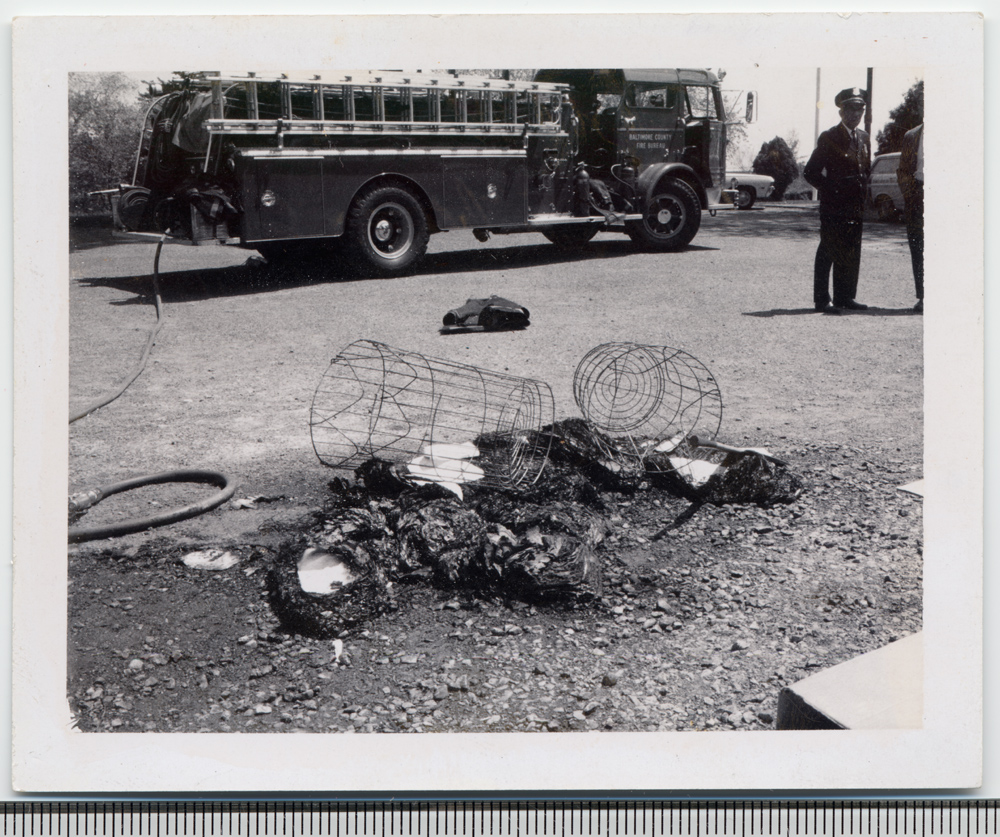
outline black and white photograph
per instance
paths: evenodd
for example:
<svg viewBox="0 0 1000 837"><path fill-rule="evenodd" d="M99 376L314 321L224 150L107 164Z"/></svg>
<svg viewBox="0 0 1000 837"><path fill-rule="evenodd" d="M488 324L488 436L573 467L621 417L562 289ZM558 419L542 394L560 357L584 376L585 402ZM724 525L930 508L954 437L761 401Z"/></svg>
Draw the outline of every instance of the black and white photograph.
<svg viewBox="0 0 1000 837"><path fill-rule="evenodd" d="M64 120L36 146L15 130L15 186L35 159L58 159L59 181L16 195L15 554L40 558L14 567L14 780L23 790L185 790L587 787L959 787L979 784L982 714L982 20L973 14L768 16L785 50L722 46L727 32L763 36L761 15L535 17L536 36L515 41L524 19L220 19L188 42L180 19L126 19L103 46L75 36L65 55L42 69L40 50L97 21L21 19L15 27L15 123L30 101ZM642 27L667 26L684 46L663 52L633 41Z"/></svg>

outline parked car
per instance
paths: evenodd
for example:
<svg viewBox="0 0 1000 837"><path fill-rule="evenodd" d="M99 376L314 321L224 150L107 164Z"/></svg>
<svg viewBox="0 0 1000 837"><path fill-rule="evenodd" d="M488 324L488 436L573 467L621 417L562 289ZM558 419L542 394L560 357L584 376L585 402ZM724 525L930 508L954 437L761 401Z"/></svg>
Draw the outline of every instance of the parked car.
<svg viewBox="0 0 1000 837"><path fill-rule="evenodd" d="M899 152L878 155L874 157L869 184L869 197L879 220L886 221L896 220L903 211L904 203L902 192L897 180L897 172L900 156Z"/></svg>
<svg viewBox="0 0 1000 837"><path fill-rule="evenodd" d="M739 209L748 209L752 207L758 198L763 199L769 197L774 191L774 179L770 176L751 173L731 173L726 177L729 188L738 190L736 204Z"/></svg>

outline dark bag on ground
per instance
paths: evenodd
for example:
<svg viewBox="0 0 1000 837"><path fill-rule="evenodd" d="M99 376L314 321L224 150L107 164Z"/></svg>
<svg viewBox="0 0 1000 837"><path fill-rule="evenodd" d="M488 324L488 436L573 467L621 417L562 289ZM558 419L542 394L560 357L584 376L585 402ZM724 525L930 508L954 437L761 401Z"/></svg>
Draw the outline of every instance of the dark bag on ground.
<svg viewBox="0 0 1000 837"><path fill-rule="evenodd" d="M443 318L444 325L451 327L480 327L484 330L518 329L529 326L529 310L509 300L494 295L486 299L470 299L461 307L448 311Z"/></svg>

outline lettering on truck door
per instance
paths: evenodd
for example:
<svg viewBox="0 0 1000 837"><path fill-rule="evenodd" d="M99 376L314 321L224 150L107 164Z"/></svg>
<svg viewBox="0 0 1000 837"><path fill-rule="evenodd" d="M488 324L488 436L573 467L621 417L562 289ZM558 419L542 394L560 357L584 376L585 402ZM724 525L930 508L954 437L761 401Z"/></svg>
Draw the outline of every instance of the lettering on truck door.
<svg viewBox="0 0 1000 837"><path fill-rule="evenodd" d="M626 92L627 111L624 115L623 126L626 133L627 148L640 162L640 170L649 165L679 158L684 146L683 127L678 125L679 87L673 84L637 82L630 84Z"/></svg>

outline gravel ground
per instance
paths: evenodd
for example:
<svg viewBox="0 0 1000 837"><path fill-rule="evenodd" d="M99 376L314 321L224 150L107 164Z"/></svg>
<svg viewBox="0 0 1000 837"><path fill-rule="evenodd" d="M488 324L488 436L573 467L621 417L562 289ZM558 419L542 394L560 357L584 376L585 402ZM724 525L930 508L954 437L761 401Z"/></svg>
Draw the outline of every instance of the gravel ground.
<svg viewBox="0 0 1000 837"><path fill-rule="evenodd" d="M599 552L604 578L603 597L589 604L540 606L476 598L419 584L399 585L391 612L343 635L343 645L285 633L267 604L263 578L275 544L295 530L228 546L242 562L220 573L190 569L179 559L192 548L156 538L134 551L74 551L70 565L71 703L84 730L374 732L749 729L773 728L780 687L921 628L921 503L897 488L916 477L913 466L870 450L837 446L790 446L780 450L807 485L800 500L768 509L750 505L692 506L654 488L602 497L613 533Z"/></svg>
<svg viewBox="0 0 1000 837"><path fill-rule="evenodd" d="M215 467L238 476L238 500L191 522L69 549L69 698L78 726L85 731L529 731L772 729L782 686L921 629L922 513L920 500L897 489L922 476L921 319L902 316L911 304L905 236L900 226L874 226L866 240L867 296L884 306L867 316L811 317L803 271L815 248L817 223L811 209L768 208L707 221L692 249L666 257L631 253L617 240L599 238L584 257L558 261L548 245L503 243L468 253L454 249L457 233L439 236L428 268L415 277L382 282L263 280L230 251L174 251L164 297L169 315L146 372L121 399L70 429L70 491L179 466ZM802 479L805 491L792 503L768 508L742 504L698 507L649 485L631 494L601 491L610 533L598 550L604 582L602 595L588 604L546 605L501 601L421 583L395 584L392 610L333 641L286 633L268 605L265 578L281 544L311 529L330 502L331 471L318 464L303 431L310 394L334 349L365 336L497 369L498 351L506 368L554 381L558 417L568 413L567 381L586 348L611 337L666 342L665 333L713 369L727 399L721 439L735 445L765 445ZM149 324L147 247L109 247L103 238L77 235L72 257L70 392L74 406L90 399L126 370ZM531 307L534 324L524 333L447 340L418 326L468 297L500 292ZM133 491L100 504L83 520L87 525L188 503L195 488ZM180 561L191 550L230 550L240 563L220 573L193 569ZM399 320L389 330L384 311Z"/></svg>

